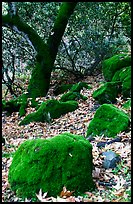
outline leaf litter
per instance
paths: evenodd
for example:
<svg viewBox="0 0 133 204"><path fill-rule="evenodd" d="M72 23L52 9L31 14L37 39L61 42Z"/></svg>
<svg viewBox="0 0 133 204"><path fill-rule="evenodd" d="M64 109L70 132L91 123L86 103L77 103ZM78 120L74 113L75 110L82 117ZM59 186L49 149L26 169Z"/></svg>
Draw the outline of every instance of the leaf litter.
<svg viewBox="0 0 133 204"><path fill-rule="evenodd" d="M70 191L64 186L61 192L56 198L52 197L47 197L47 192L42 192L41 188L36 196L39 202L124 202L131 202L131 129L127 132L123 132L117 135L117 136L121 138L121 142L114 142L111 144L107 144L103 147L97 147L98 142L106 142L111 140L106 137L97 135L94 139L89 140L93 147L92 153L93 155L93 174L92 172L93 179L96 184L96 189L92 192L85 192L84 195L74 196L74 190ZM6 114L2 112L2 134L6 141L4 146L2 143L2 202L35 202L31 199L27 199L23 200L17 197L13 191L11 191L10 186L8 182L8 172L10 164L11 164L13 155L21 143L28 139L43 138L49 138L64 132L68 132L86 137L87 128L90 122L94 116L96 110L99 106L92 96L93 91L97 89L100 85L100 81L104 81L102 75L98 75L100 76L92 77L88 76L85 81L93 88L89 90L85 89L81 90L81 94L88 97L87 101L79 100L79 108L72 112L64 115L57 119L53 119L50 124L38 122L40 123L33 122L25 126L18 126L18 123L24 118L19 116L17 112L12 113L11 116L6 116ZM110 149L121 156L121 162L113 169L106 169L102 167L103 159L102 152L106 151ZM38 101L46 101L49 97L49 99L54 98L58 100L63 95L53 96L53 87L51 87L47 96L48 97L37 98ZM122 110L122 106L125 102L120 95L114 105ZM28 107L26 115L34 111L36 109ZM124 111L130 115L131 115L131 109ZM11 99L10 94L6 99Z"/></svg>

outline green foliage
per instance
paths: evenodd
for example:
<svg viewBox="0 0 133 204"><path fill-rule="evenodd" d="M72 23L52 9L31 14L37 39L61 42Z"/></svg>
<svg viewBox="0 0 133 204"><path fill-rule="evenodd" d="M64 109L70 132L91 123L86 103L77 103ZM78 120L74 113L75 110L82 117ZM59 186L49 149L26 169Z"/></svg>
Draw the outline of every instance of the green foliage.
<svg viewBox="0 0 133 204"><path fill-rule="evenodd" d="M75 110L78 108L78 103L76 101L72 101L62 102L52 99L54 100L48 100L47 102L43 102L40 106L37 111L27 115L19 124L20 125L24 125L29 124L29 123L34 121L39 122L50 122L52 118L58 118L62 115Z"/></svg>
<svg viewBox="0 0 133 204"><path fill-rule="evenodd" d="M109 137L113 137L117 136L117 134L128 129L130 122L130 120L128 116L121 110L115 107L114 105L110 104L102 104L97 110L95 114L93 119L91 121L88 127L87 132L87 136L103 135Z"/></svg>
<svg viewBox="0 0 133 204"><path fill-rule="evenodd" d="M94 183L92 177L92 145L86 140L81 136L68 133L64 133L59 135L52 138L46 139L27 140L27 141L20 145L13 158L13 160L9 170L8 179L12 190L16 192L17 196L25 198L33 198L36 196L35 193L38 193L41 188L43 192L48 192L48 196L55 196L59 195L62 190L63 186L72 191L84 193L86 191L90 191L94 189Z"/></svg>
<svg viewBox="0 0 133 204"><path fill-rule="evenodd" d="M62 68L62 69L72 71L76 76L90 74L94 72L94 70L100 69L103 58L111 56L116 53L130 50L131 26L131 8L128 2L97 2L97 4L94 2L78 2L74 12L69 19L68 25L62 39L55 62L55 67ZM13 73L15 68L15 78L18 73L27 73L26 67L29 65L34 68L36 57L36 47L41 46L46 43L50 36L52 36L52 32L51 32L59 10L62 3L58 2L14 2L18 10L18 16L17 20L20 28L24 27L24 21L31 27L26 27L24 31L30 30L30 40L34 38L35 40L35 44L25 40L25 36L20 33L6 27L2 27L2 45L3 73L4 71L3 77L6 75L7 71ZM3 1L2 8L3 15L8 14L8 3ZM15 63L17 65L13 68L14 53L15 51ZM31 28L35 28L37 35L29 29ZM53 40L54 43L58 40ZM40 36L40 40L38 40ZM5 83L6 85L7 79Z"/></svg>

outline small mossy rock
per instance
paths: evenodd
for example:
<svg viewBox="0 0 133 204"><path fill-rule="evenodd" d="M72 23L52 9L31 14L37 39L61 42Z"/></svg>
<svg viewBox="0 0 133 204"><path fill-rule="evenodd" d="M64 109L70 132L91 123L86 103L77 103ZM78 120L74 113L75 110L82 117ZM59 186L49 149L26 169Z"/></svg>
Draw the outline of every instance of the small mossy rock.
<svg viewBox="0 0 133 204"><path fill-rule="evenodd" d="M7 115L10 115L14 112L18 112L20 108L20 104L18 103L16 102L18 101L11 99L13 100L8 101L4 101L6 100L2 101L2 110L7 112Z"/></svg>
<svg viewBox="0 0 133 204"><path fill-rule="evenodd" d="M71 91L76 92L80 92L83 88L90 89L91 89L91 85L90 87L86 82L79 82L76 84L74 84L70 90Z"/></svg>
<svg viewBox="0 0 133 204"><path fill-rule="evenodd" d="M100 103L98 104L108 103L112 103L116 102L116 98L118 94L119 90L119 86L118 83L114 82L107 82L105 83L99 88L95 91L94 91L92 96L94 96L92 97Z"/></svg>
<svg viewBox="0 0 133 204"><path fill-rule="evenodd" d="M69 90L70 90L73 85L74 84L64 84L57 86L54 90L53 92L56 96L65 92Z"/></svg>
<svg viewBox="0 0 133 204"><path fill-rule="evenodd" d="M131 64L131 56L128 54L120 53L122 54L115 55L112 57L103 61L102 68L103 74L106 81L111 81L116 71L117 71L123 68L124 67L130 66Z"/></svg>
<svg viewBox="0 0 133 204"><path fill-rule="evenodd" d="M26 111L25 110L27 106L28 102L27 101L27 96L24 94L15 99L9 100L11 101L6 101L4 100L2 104L2 110L7 112L8 115L10 115L14 112L19 112L20 117L21 116L25 115Z"/></svg>
<svg viewBox="0 0 133 204"><path fill-rule="evenodd" d="M76 101L72 101L62 102L52 99L54 100L48 100L47 102L43 102L40 106L37 111L27 115L19 124L20 125L26 125L30 123L31 122L50 122L50 119L53 118L58 118L62 115L75 110L78 108L78 103Z"/></svg>
<svg viewBox="0 0 133 204"><path fill-rule="evenodd" d="M17 151L15 153L11 165L9 169L8 180L10 184L12 190L16 192L17 196L25 198L34 198L36 193L38 193L41 188L43 192L48 192L48 196L52 196L57 197L62 190L63 186L72 191L84 193L85 191L89 191L94 190L95 186L92 177L92 145L86 139L81 136L68 133L63 133L52 138L46 139L42 139L28 140L21 144Z"/></svg>
<svg viewBox="0 0 133 204"><path fill-rule="evenodd" d="M117 134L128 129L130 123L130 119L127 114L126 114L121 110L120 110L113 105L111 104L102 104L97 110L95 114L93 119L91 121L88 127L87 132L87 136L105 135L105 136L109 137L113 137L117 136Z"/></svg>
<svg viewBox="0 0 133 204"><path fill-rule="evenodd" d="M91 85L90 87L86 82L78 82L78 83L73 85L69 92L68 92L63 95L62 96L60 100L61 101L63 102L73 100L77 100L81 99L83 100L87 100L87 97L82 95L83 94L80 94L81 89L85 88L87 89L91 89Z"/></svg>
<svg viewBox="0 0 133 204"><path fill-rule="evenodd" d="M87 98L88 97L84 96L78 92L68 91L70 92L66 93L63 95L62 96L60 100L60 101L64 102L74 100L79 100L80 99L87 100Z"/></svg>

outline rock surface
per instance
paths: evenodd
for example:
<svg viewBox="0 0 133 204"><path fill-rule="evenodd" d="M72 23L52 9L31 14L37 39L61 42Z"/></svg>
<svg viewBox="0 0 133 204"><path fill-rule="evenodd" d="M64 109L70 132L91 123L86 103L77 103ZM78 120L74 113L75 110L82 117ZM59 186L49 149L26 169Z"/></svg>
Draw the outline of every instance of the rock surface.
<svg viewBox="0 0 133 204"><path fill-rule="evenodd" d="M84 193L86 191L90 191L94 189L94 183L92 177L92 145L86 139L81 136L68 133L64 133L59 135L52 138L46 139L42 139L28 140L22 144L20 146L15 153L9 171L8 179L12 190L16 192L19 197L30 198L34 198L36 192L37 194L41 188L43 192L48 192L48 196L55 196L59 195L62 190L63 186L72 191Z"/></svg>
<svg viewBox="0 0 133 204"><path fill-rule="evenodd" d="M126 114L121 110L115 107L114 105L110 104L102 104L97 110L95 114L93 119L91 121L88 127L87 132L87 136L104 135L108 137L113 137L117 136L117 133L119 133L122 131L123 131L127 130L130 123L130 120L128 115Z"/></svg>

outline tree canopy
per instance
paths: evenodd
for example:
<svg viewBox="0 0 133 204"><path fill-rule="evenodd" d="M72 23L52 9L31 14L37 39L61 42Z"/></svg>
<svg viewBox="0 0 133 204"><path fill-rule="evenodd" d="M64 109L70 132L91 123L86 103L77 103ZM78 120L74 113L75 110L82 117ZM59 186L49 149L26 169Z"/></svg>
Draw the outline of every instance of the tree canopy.
<svg viewBox="0 0 133 204"><path fill-rule="evenodd" d="M126 51L130 49L131 39L131 9L130 2L79 2L74 10L73 14L71 15L64 33L61 37L61 42L52 36L54 27L54 24L58 14L61 4L60 2L15 2L14 4L20 21L17 26L12 27L6 24L8 14L10 14L11 4L4 2L2 4L3 20L2 33L3 73L3 83L8 85L15 81L15 75L29 71L29 76L35 64L38 46L43 44L50 43L54 48L50 47L54 52L55 59L53 68L58 69L64 72L73 73L77 78L82 77L87 74L94 74L100 67L101 61L105 58L111 56L115 53L125 50ZM24 32L21 32L21 27L26 23L27 25L26 29L34 28L35 32L31 32L31 36L27 36L36 39L34 43L29 40ZM54 45L53 43L60 44L59 47ZM36 43L38 38L41 43ZM54 50L56 46L58 49ZM57 34L59 38L59 33L57 33Z"/></svg>

